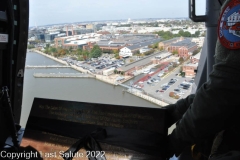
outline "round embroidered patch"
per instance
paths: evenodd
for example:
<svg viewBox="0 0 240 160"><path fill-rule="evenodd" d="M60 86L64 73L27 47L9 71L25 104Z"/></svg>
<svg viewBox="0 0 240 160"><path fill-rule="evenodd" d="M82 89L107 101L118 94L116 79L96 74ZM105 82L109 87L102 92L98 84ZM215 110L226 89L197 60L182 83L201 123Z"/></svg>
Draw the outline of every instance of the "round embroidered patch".
<svg viewBox="0 0 240 160"><path fill-rule="evenodd" d="M220 17L218 25L218 36L221 44L225 47L229 49L240 49L240 0L231 0L223 10Z"/></svg>

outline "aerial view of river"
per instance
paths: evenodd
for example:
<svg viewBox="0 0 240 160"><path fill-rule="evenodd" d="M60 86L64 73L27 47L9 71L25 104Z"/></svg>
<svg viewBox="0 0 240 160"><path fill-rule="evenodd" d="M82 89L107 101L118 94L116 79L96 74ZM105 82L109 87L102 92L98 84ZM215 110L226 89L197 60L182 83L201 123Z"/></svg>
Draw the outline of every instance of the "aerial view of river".
<svg viewBox="0 0 240 160"><path fill-rule="evenodd" d="M120 86L114 86L101 81L97 80L93 78L36 78L32 75L35 73L79 73L79 72L71 68L31 68L31 69L27 68L25 70L23 95L22 112L21 120L20 124L25 127L30 111L33 101L35 97L50 99L54 99L84 102L100 103L107 104L113 104L130 106L153 107L160 107L157 105L140 98L126 92L123 92L124 88ZM26 65L30 66L47 65L63 65L55 61L37 53L29 52L28 51L26 59Z"/></svg>

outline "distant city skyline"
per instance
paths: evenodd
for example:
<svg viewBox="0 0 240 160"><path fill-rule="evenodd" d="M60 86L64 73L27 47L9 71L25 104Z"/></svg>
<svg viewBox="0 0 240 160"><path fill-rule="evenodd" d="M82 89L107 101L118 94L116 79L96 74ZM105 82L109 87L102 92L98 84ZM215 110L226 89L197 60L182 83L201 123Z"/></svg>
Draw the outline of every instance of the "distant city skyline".
<svg viewBox="0 0 240 160"><path fill-rule="evenodd" d="M54 24L69 23L89 21L114 20L128 20L128 18L133 19L159 18L171 18L188 17L188 0L173 0L169 1L165 0L114 0L116 1L108 0L80 0L82 1L76 0L30 0L30 9L29 26L37 26ZM203 15L205 12L205 1L196 1L197 5L197 15Z"/></svg>

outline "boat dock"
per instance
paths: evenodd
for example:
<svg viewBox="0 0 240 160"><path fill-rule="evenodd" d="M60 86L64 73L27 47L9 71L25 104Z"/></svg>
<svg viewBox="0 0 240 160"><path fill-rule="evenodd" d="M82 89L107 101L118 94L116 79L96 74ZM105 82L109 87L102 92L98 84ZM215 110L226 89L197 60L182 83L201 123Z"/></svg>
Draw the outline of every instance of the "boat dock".
<svg viewBox="0 0 240 160"><path fill-rule="evenodd" d="M71 66L63 66L57 65L53 65L41 66L43 65L39 66L28 66L28 65L24 68L28 69L37 68L71 68Z"/></svg>
<svg viewBox="0 0 240 160"><path fill-rule="evenodd" d="M36 78L95 78L92 76L87 74L71 73L35 73L32 75Z"/></svg>

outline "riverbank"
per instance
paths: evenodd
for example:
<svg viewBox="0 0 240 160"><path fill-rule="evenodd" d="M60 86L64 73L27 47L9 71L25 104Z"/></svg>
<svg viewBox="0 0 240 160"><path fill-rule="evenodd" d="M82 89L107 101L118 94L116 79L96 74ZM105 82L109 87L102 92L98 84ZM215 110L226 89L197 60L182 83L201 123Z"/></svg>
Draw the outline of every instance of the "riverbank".
<svg viewBox="0 0 240 160"><path fill-rule="evenodd" d="M96 78L96 79L112 85L118 85L119 83L123 83L129 80L135 76L126 76L114 74L107 76L102 75L94 74L91 72L80 67L73 65L68 65L68 63L62 60L46 54L42 52L35 50L31 50L34 52L38 53L55 61L70 67L75 70L88 75L89 76L75 75L67 75L51 74L35 73L34 76L36 78ZM129 93L146 100L159 105L161 106L165 106L168 104L149 96L145 95L142 93L135 93L129 92ZM120 81L117 81L118 77L124 77L124 79Z"/></svg>
<svg viewBox="0 0 240 160"><path fill-rule="evenodd" d="M44 56L56 61L62 64L67 65L68 65L68 63L60 59L59 59L47 54L37 50L30 50L30 51L38 53Z"/></svg>
<svg viewBox="0 0 240 160"><path fill-rule="evenodd" d="M127 92L134 95L146 100L156 104L162 107L169 105L170 104L168 104L164 102L154 98L147 95L145 95L141 92L129 89L128 88Z"/></svg>

